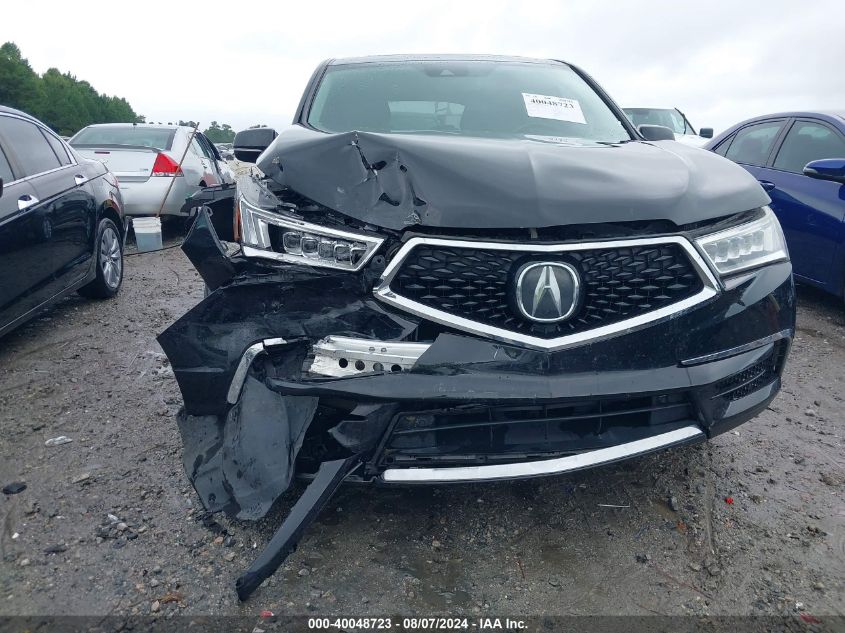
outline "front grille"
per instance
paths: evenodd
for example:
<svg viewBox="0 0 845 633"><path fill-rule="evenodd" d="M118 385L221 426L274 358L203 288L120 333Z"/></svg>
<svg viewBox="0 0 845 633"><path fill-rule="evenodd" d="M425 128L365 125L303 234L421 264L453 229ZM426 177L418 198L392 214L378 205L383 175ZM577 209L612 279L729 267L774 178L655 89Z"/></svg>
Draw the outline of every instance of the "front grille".
<svg viewBox="0 0 845 633"><path fill-rule="evenodd" d="M413 248L399 268L390 285L393 292L426 306L480 323L545 339L555 338L614 323L643 314L693 296L702 290L703 284L684 249L677 243L606 248L545 254L424 244ZM535 323L523 317L515 306L515 273L525 262L560 261L574 265L581 278L581 302L574 315L565 322L548 324Z"/></svg>
<svg viewBox="0 0 845 633"><path fill-rule="evenodd" d="M518 460L551 458L604 448L670 431L690 423L696 417L686 393L678 393L634 398L598 399L541 405L511 406L490 406L468 405L433 411L412 411L399 414L389 435L381 459L383 466L408 464L431 464L501 463Z"/></svg>

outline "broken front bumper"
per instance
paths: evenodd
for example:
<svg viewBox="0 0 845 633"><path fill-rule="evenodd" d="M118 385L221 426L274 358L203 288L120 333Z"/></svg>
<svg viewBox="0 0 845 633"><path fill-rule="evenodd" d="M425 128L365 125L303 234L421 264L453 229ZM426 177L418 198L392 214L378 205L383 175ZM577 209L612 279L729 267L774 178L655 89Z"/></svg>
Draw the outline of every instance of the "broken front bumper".
<svg viewBox="0 0 845 633"><path fill-rule="evenodd" d="M700 441L736 426L762 411L776 394L794 331L794 290L789 262L766 266L688 308L640 328L556 351L536 349L457 332L379 301L372 293L384 267L349 273L294 265L266 266L238 255L237 248L220 242L207 210L201 211L182 247L213 292L158 337L170 360L186 406L179 416L185 468L206 509L249 519L260 519L298 474L312 480L264 551L235 584L240 599L246 599L281 563L340 483L349 479L400 484L496 480L561 473L604 464L668 447Z"/></svg>
<svg viewBox="0 0 845 633"><path fill-rule="evenodd" d="M172 364L186 404L180 420L187 472L208 510L225 510L247 520L261 517L289 485L294 474L313 476L324 462L358 456L358 465L344 476L386 483L469 481L545 475L598 465L666 447L703 440L740 424L764 409L775 395L794 329L794 293L789 262L768 266L702 304L640 330L554 352L526 348L432 327L423 319L384 305L371 294L375 280L356 274L294 266L260 268L243 258L226 256L206 214L201 213L184 248L214 292L158 337Z"/></svg>

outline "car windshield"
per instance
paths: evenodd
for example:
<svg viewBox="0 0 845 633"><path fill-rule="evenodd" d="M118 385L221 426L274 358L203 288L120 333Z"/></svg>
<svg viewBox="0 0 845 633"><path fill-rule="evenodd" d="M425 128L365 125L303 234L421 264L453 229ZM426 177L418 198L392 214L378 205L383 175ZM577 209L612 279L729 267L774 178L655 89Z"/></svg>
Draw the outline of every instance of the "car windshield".
<svg viewBox="0 0 845 633"><path fill-rule="evenodd" d="M561 63L481 61L456 61L382 62L329 66L314 97L307 120L312 127L328 132L364 131L386 133L422 133L505 138L539 137L545 139L605 142L630 141L631 136L617 117L590 85L570 67Z"/></svg>
<svg viewBox="0 0 845 633"><path fill-rule="evenodd" d="M175 129L147 127L143 125L137 125L115 126L109 125L107 126L91 126L80 131L70 141L71 146L121 145L140 146L167 150L171 149L175 132Z"/></svg>
<svg viewBox="0 0 845 633"><path fill-rule="evenodd" d="M674 109L638 108L623 108L624 112L635 126L646 124L649 125L659 125L670 128L675 134L695 134L694 130L687 124L683 115L678 110Z"/></svg>

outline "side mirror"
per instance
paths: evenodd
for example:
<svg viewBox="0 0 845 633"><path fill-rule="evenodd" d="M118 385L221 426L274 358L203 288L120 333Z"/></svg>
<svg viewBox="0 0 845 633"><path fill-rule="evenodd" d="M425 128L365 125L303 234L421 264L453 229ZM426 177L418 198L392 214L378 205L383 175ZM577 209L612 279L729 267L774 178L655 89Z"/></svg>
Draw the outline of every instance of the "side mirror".
<svg viewBox="0 0 845 633"><path fill-rule="evenodd" d="M713 128L700 128L699 131L699 136L703 138L710 139L712 139L714 135L714 132Z"/></svg>
<svg viewBox="0 0 845 633"><path fill-rule="evenodd" d="M807 164L803 170L803 174L809 177L822 180L827 180L845 184L845 158L831 158L813 161Z"/></svg>
<svg viewBox="0 0 845 633"><path fill-rule="evenodd" d="M645 140L653 141L670 140L676 140L673 131L668 127L657 125L643 124L637 127L639 132Z"/></svg>
<svg viewBox="0 0 845 633"><path fill-rule="evenodd" d="M239 160L244 162L255 163L258 157L273 141L277 136L276 131L272 128L251 128L237 133L234 140L233 146L235 157Z"/></svg>

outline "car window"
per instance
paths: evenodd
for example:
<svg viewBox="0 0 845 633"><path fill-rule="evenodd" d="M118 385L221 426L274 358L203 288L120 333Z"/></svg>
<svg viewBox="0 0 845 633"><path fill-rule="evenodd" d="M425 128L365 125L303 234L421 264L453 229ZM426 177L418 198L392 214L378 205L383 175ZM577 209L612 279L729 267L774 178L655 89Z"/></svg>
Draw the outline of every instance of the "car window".
<svg viewBox="0 0 845 633"><path fill-rule="evenodd" d="M0 147L0 179L2 179L4 183L8 183L14 180L12 172L2 147Z"/></svg>
<svg viewBox="0 0 845 633"><path fill-rule="evenodd" d="M202 158L207 156L198 140L198 139L195 135L191 141L191 148L194 153L198 156Z"/></svg>
<svg viewBox="0 0 845 633"><path fill-rule="evenodd" d="M210 148L207 140L200 134L196 134L195 137L199 144L202 150L203 155L211 160L217 160L213 152Z"/></svg>
<svg viewBox="0 0 845 633"><path fill-rule="evenodd" d="M204 135L200 135L200 136L212 159L216 161L222 159L219 149Z"/></svg>
<svg viewBox="0 0 845 633"><path fill-rule="evenodd" d="M727 151L731 144L733 137L729 137L718 145L713 151L718 154L722 156L726 156Z"/></svg>
<svg viewBox="0 0 845 633"><path fill-rule="evenodd" d="M547 137L559 139L573 139L577 142L616 142L631 139L630 134L597 92L573 68L561 63L496 62L483 60L423 61L346 64L328 67L315 93L307 118L309 124L319 130L330 132L366 131L370 132L440 134L504 138Z"/></svg>
<svg viewBox="0 0 845 633"><path fill-rule="evenodd" d="M783 121L771 121L748 126L737 132L725 155L728 158L738 163L761 166L765 164L778 133L783 125Z"/></svg>
<svg viewBox="0 0 845 633"><path fill-rule="evenodd" d="M775 160L773 168L796 173L803 173L804 166L811 161L828 158L845 158L845 140L833 130L821 124L807 121L797 121L790 130Z"/></svg>
<svg viewBox="0 0 845 633"><path fill-rule="evenodd" d="M388 101L388 107L393 131L408 131L430 129L440 123L454 129L458 129L464 105L455 103L417 100L419 101Z"/></svg>
<svg viewBox="0 0 845 633"><path fill-rule="evenodd" d="M48 132L41 130L50 145L58 157L61 164L66 165L72 164L64 144L60 140Z"/></svg>
<svg viewBox="0 0 845 633"><path fill-rule="evenodd" d="M35 124L13 117L0 117L0 131L8 143L15 148L15 156L23 171L23 176L31 176L61 167L56 155L44 136Z"/></svg>
<svg viewBox="0 0 845 633"><path fill-rule="evenodd" d="M636 108L623 108L624 112L635 126L644 125L659 125L670 128L674 133L678 134L693 133L687 131L686 121L680 112L674 109Z"/></svg>
<svg viewBox="0 0 845 633"><path fill-rule="evenodd" d="M680 113L682 117L684 125L684 133L691 135L698 135L684 114Z"/></svg>
<svg viewBox="0 0 845 633"><path fill-rule="evenodd" d="M72 147L80 146L125 145L149 147L164 150L171 150L176 129L148 126L144 124L126 125L113 125L109 124L90 126L85 128L72 137L69 143Z"/></svg>

